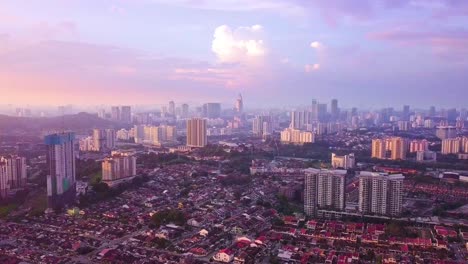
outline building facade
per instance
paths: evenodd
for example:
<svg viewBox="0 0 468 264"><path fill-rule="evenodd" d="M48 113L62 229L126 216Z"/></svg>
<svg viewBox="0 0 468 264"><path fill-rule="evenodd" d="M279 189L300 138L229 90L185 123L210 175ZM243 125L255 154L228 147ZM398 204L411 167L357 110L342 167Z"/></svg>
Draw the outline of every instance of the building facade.
<svg viewBox="0 0 468 264"><path fill-rule="evenodd" d="M65 133L52 134L45 137L45 143L47 147L47 164L48 168L47 185L48 207L53 208L61 207L67 204L74 203L76 191L75 178L76 173L75 166L75 156L74 143L75 137L74 133L69 132Z"/></svg>
<svg viewBox="0 0 468 264"><path fill-rule="evenodd" d="M402 213L403 185L403 181L405 177L403 175L399 174L390 175L385 173L365 172L361 172L359 178L359 211L363 214L394 216L398 216Z"/></svg>
<svg viewBox="0 0 468 264"><path fill-rule="evenodd" d="M203 147L207 145L207 122L205 119L197 118L187 119L187 131L186 136L187 140L186 145L189 147Z"/></svg>
<svg viewBox="0 0 468 264"><path fill-rule="evenodd" d="M345 207L345 182L346 170L328 170L308 169L305 176L304 203L304 211L309 216L318 216L318 209L323 209L339 211L343 211Z"/></svg>

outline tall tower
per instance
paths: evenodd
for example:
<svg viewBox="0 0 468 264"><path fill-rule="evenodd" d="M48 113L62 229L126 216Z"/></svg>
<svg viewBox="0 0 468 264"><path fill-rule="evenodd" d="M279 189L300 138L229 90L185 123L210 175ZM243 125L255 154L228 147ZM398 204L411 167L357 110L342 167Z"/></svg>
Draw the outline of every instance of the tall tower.
<svg viewBox="0 0 468 264"><path fill-rule="evenodd" d="M243 99L241 94L240 93L236 101L235 108L236 112L238 113L242 113L243 111Z"/></svg>
<svg viewBox="0 0 468 264"><path fill-rule="evenodd" d="M331 102L331 109L330 111L332 119L334 120L338 119L339 114L338 101L337 99L333 99Z"/></svg>
<svg viewBox="0 0 468 264"><path fill-rule="evenodd" d="M129 106L122 106L121 108L120 115L121 113L120 120L122 122L128 124L130 124L132 120L131 119L131 107Z"/></svg>
<svg viewBox="0 0 468 264"><path fill-rule="evenodd" d="M68 132L64 132L62 133L52 134L45 137L45 143L47 147L47 165L49 170L47 177L47 188L48 208L54 208L61 207L67 204L70 204L74 202L76 193L75 176L76 173L75 168L75 158L74 143L75 137L74 133Z"/></svg>
<svg viewBox="0 0 468 264"><path fill-rule="evenodd" d="M203 147L207 145L207 123L205 119L197 118L193 118L188 120L187 121L187 146L192 147Z"/></svg>
<svg viewBox="0 0 468 264"><path fill-rule="evenodd" d="M168 113L171 115L175 115L175 105L174 101L170 101L168 107Z"/></svg>

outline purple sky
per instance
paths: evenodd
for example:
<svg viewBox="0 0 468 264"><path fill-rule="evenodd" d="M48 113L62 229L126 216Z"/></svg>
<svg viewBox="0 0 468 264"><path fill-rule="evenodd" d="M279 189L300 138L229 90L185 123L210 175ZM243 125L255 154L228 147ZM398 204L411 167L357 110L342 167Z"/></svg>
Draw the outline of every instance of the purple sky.
<svg viewBox="0 0 468 264"><path fill-rule="evenodd" d="M241 91L249 107L261 106L309 104L313 98L324 101L337 97L344 106L368 106L372 107L409 105L425 107L430 105L466 107L468 88L468 1L462 0L257 0L28 0L0 1L0 104L25 104L36 105L55 104L157 104L173 100L177 102L194 101L209 101L232 102Z"/></svg>

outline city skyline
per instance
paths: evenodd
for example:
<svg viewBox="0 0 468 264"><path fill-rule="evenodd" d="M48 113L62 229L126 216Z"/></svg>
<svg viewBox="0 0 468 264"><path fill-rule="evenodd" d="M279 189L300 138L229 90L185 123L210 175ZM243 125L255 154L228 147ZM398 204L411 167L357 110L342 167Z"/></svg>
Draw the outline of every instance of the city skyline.
<svg viewBox="0 0 468 264"><path fill-rule="evenodd" d="M430 105L464 107L462 97L467 79L465 72L468 68L467 35L466 3L441 0L425 1L360 1L351 5L341 1L288 1L282 0L242 1L167 1L163 0L113 1L108 0L97 3L89 1L50 1L46 4L40 1L18 1L0 4L0 82L1 104L42 105L83 104L147 104L183 101L193 97L206 102L214 101L231 102L237 93L245 94L247 107L255 104L262 107L284 104L308 104L312 98L327 102L332 98L338 98L341 105L355 105L360 108L364 97L369 108L383 105L408 104L418 106Z"/></svg>

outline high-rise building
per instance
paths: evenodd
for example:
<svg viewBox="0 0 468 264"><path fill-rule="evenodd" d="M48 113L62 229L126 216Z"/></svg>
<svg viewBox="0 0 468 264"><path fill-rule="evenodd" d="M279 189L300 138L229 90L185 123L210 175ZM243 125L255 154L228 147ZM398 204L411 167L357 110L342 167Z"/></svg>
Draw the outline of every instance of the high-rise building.
<svg viewBox="0 0 468 264"><path fill-rule="evenodd" d="M354 153L351 153L347 155L339 156L334 153L332 153L331 159L331 163L333 168L336 169L336 168L351 169L355 167L355 157Z"/></svg>
<svg viewBox="0 0 468 264"><path fill-rule="evenodd" d="M344 170L328 170L308 169L305 176L304 203L304 211L309 216L317 216L319 212L317 211L320 209L339 211L343 211L345 207L345 177L347 172Z"/></svg>
<svg viewBox="0 0 468 264"><path fill-rule="evenodd" d="M252 131L255 136L261 137L267 135L271 133L273 128L271 121L272 121L270 116L256 116L253 120L252 127Z"/></svg>
<svg viewBox="0 0 468 264"><path fill-rule="evenodd" d="M304 111L292 111L291 114L291 119L290 128L299 129L304 129L306 125L311 124L311 113L308 111Z"/></svg>
<svg viewBox="0 0 468 264"><path fill-rule="evenodd" d="M322 121L327 121L327 104L318 104L318 117L319 121L324 122Z"/></svg>
<svg viewBox="0 0 468 264"><path fill-rule="evenodd" d="M318 121L319 119L319 110L318 101L314 99L313 101L312 99L311 112L311 120L314 121Z"/></svg>
<svg viewBox="0 0 468 264"><path fill-rule="evenodd" d="M372 142L372 158L383 159L387 158L386 157L386 143L384 139L373 139Z"/></svg>
<svg viewBox="0 0 468 264"><path fill-rule="evenodd" d="M111 109L111 118L113 121L117 121L120 122L121 118L120 107L118 106L112 106Z"/></svg>
<svg viewBox="0 0 468 264"><path fill-rule="evenodd" d="M410 122L408 121L398 121L398 130L403 131L408 131L410 128Z"/></svg>
<svg viewBox="0 0 468 264"><path fill-rule="evenodd" d="M436 110L435 106L431 106L429 109L428 114L429 117L433 117L436 116Z"/></svg>
<svg viewBox="0 0 468 264"><path fill-rule="evenodd" d="M417 151L416 154L416 160L419 162L435 162L437 159L437 153L433 151L429 151L428 150L424 151Z"/></svg>
<svg viewBox="0 0 468 264"><path fill-rule="evenodd" d="M236 112L238 113L242 113L243 111L243 99L241 94L240 93L236 101L235 108Z"/></svg>
<svg viewBox="0 0 468 264"><path fill-rule="evenodd" d="M203 116L207 118L219 118L221 115L221 104L219 103L207 103L203 105L203 110L202 108L203 114Z"/></svg>
<svg viewBox="0 0 468 264"><path fill-rule="evenodd" d="M109 184L118 180L136 176L136 157L132 155L127 153L122 153L116 152L111 154L112 156L105 158L102 163L102 181Z"/></svg>
<svg viewBox="0 0 468 264"><path fill-rule="evenodd" d="M364 214L384 215L393 216L398 216L402 213L403 185L404 176L400 174L396 174L390 175L385 173L365 172L361 172L359 178L359 211Z"/></svg>
<svg viewBox="0 0 468 264"><path fill-rule="evenodd" d="M281 142L284 143L301 144L310 143L314 143L315 141L315 137L313 133L309 131L304 131L296 129L291 128L287 128L282 131L281 132Z"/></svg>
<svg viewBox="0 0 468 264"><path fill-rule="evenodd" d="M436 130L436 135L439 139L443 140L444 139L455 138L457 134L456 129L456 127L452 126L438 126Z"/></svg>
<svg viewBox="0 0 468 264"><path fill-rule="evenodd" d="M93 143L93 151L106 151L115 148L116 134L115 130L113 129L93 129L93 137L92 135Z"/></svg>
<svg viewBox="0 0 468 264"><path fill-rule="evenodd" d="M468 137L463 137L461 143L461 151L465 153L468 153Z"/></svg>
<svg viewBox="0 0 468 264"><path fill-rule="evenodd" d="M389 140L391 140L391 159L394 160L402 160L406 159L407 144L405 139L400 137L393 137Z"/></svg>
<svg viewBox="0 0 468 264"><path fill-rule="evenodd" d="M121 113L120 111L121 116L120 117L120 121L124 123L129 124L132 122L131 113L131 107L129 106L122 106L121 109Z"/></svg>
<svg viewBox="0 0 468 264"><path fill-rule="evenodd" d="M442 142L441 153L444 154L459 154L462 149L462 139L460 138L446 138L448 139L443 139Z"/></svg>
<svg viewBox="0 0 468 264"><path fill-rule="evenodd" d="M429 142L425 139L421 140L412 140L410 143L410 152L412 153L420 151L428 151L429 147Z"/></svg>
<svg viewBox="0 0 468 264"><path fill-rule="evenodd" d="M168 107L168 114L173 115L175 115L175 103L174 101L170 101Z"/></svg>
<svg viewBox="0 0 468 264"><path fill-rule="evenodd" d="M190 147L203 147L207 145L207 123L205 119L197 118L187 119L187 146Z"/></svg>
<svg viewBox="0 0 468 264"><path fill-rule="evenodd" d="M27 179L26 164L26 159L23 157L8 155L10 156L6 156L0 157L0 199L7 197L10 191L18 190L25 187Z"/></svg>
<svg viewBox="0 0 468 264"><path fill-rule="evenodd" d="M182 104L182 112L181 114L183 118L187 118L189 115L189 105L187 104Z"/></svg>
<svg viewBox="0 0 468 264"><path fill-rule="evenodd" d="M48 168L47 185L48 207L53 208L60 207L74 202L76 192L75 177L75 156L74 143L75 137L74 133L68 132L52 134L45 137L45 143L47 147L47 164Z"/></svg>
<svg viewBox="0 0 468 264"><path fill-rule="evenodd" d="M339 116L338 100L337 99L333 99L331 102L331 108L330 110L331 116L333 120L337 120Z"/></svg>
<svg viewBox="0 0 468 264"><path fill-rule="evenodd" d="M403 108L402 115L401 117L403 121L409 121L410 113L410 106L408 105L404 105Z"/></svg>

